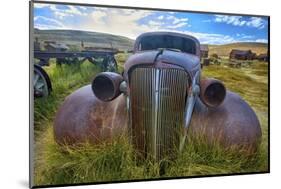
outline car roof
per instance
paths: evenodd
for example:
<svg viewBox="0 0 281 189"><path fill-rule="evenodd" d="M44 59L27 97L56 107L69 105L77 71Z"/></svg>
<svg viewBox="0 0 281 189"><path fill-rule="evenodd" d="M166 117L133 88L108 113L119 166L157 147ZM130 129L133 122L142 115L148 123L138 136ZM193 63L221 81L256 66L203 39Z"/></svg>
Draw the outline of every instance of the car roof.
<svg viewBox="0 0 281 189"><path fill-rule="evenodd" d="M162 31L158 32L147 32L142 34L137 37L134 45L134 52L136 52L138 51L138 47L140 42L144 37L151 36L164 35L180 37L190 39L194 41L196 45L196 54L194 55L199 56L200 56L200 43L197 38L194 37L190 35L182 33L175 32L171 32Z"/></svg>

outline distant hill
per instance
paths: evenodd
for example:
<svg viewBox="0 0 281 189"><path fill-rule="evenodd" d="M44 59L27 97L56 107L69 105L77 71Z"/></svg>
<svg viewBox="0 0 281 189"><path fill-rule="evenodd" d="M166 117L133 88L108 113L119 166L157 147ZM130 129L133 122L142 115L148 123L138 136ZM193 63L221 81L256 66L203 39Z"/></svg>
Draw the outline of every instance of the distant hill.
<svg viewBox="0 0 281 189"><path fill-rule="evenodd" d="M228 56L232 49L246 50L250 50L255 53L259 54L263 53L267 53L268 48L268 44L266 43L248 42L242 42L238 43L234 43L221 45L208 45L209 47L209 55L213 54L214 53L218 54L220 56Z"/></svg>
<svg viewBox="0 0 281 189"><path fill-rule="evenodd" d="M101 47L110 47L117 48L120 50L129 50L133 49L133 46L134 40L122 36L107 34L105 33L93 32L74 30L44 30L34 29L34 37L38 37L39 41L55 41L59 43L64 43L70 45L75 45L79 47L81 47L81 41L83 41L84 45L84 46Z"/></svg>
<svg viewBox="0 0 281 189"><path fill-rule="evenodd" d="M133 48L134 40L128 38L123 36L114 35L105 33L74 30L44 30L34 29L34 37L38 37L39 41L55 41L59 43L63 43L69 45L77 46L79 49L81 46L81 42L83 40L84 46L101 47L110 47L117 48L120 50L132 50ZM220 45L209 45L209 55L215 53L221 56L228 56L232 49L248 50L252 50L254 52L258 54L267 52L268 45L267 43L247 42L241 42L239 43L235 43Z"/></svg>

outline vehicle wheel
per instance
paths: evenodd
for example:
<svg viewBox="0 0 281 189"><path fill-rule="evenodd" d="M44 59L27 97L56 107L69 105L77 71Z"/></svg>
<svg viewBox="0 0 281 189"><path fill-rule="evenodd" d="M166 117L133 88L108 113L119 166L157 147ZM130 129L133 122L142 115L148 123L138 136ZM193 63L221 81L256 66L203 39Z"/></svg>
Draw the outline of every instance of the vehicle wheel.
<svg viewBox="0 0 281 189"><path fill-rule="evenodd" d="M114 56L109 56L105 58L103 62L103 71L116 72L118 71L117 64L116 60L115 60Z"/></svg>
<svg viewBox="0 0 281 189"><path fill-rule="evenodd" d="M49 77L45 71L39 66L38 65L34 65L33 85L34 91L34 97L45 97L49 95L52 89L51 82Z"/></svg>

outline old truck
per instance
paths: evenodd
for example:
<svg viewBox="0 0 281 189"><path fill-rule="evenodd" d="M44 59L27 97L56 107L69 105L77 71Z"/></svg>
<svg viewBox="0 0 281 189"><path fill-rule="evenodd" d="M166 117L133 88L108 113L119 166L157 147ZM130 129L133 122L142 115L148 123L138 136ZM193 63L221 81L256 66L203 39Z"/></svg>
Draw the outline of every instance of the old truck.
<svg viewBox="0 0 281 189"><path fill-rule="evenodd" d="M188 145L188 139L197 136L205 138L207 143L219 142L224 148L237 147L251 153L256 151L260 141L261 135L260 124L254 111L239 95L227 90L221 81L209 78L201 78L200 57L200 42L195 38L185 34L166 32L153 32L140 35L135 41L134 52L125 63L123 74L108 72L100 73L93 79L92 83L79 89L67 97L57 112L54 124L54 132L56 141L60 144L75 144L86 141L96 144L105 141L110 141L115 137L127 133L132 144L139 157L144 158L152 158L158 161L164 158L174 158L182 150L184 145Z"/></svg>

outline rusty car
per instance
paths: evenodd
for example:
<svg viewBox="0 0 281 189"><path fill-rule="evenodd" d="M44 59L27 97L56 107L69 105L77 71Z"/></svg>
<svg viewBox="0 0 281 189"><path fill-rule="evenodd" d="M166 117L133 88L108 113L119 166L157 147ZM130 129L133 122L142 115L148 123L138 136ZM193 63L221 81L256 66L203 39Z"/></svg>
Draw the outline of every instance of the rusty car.
<svg viewBox="0 0 281 189"><path fill-rule="evenodd" d="M124 66L124 72L121 74L113 72L102 72L95 76L92 83L79 89L68 96L58 110L54 122L54 132L56 143L72 145L89 141L94 144L104 141L110 141L115 137L127 133L129 140L137 153L143 158L151 158L158 160L168 157L173 157L187 145L190 137L203 136L207 143L219 142L223 147L227 148L235 146L244 149L249 152L255 152L260 144L261 135L261 129L259 121L253 109L237 94L226 89L222 81L215 79L202 77L200 62L200 43L195 37L181 33L167 32L149 32L140 35L135 41L133 53L127 60Z"/></svg>

